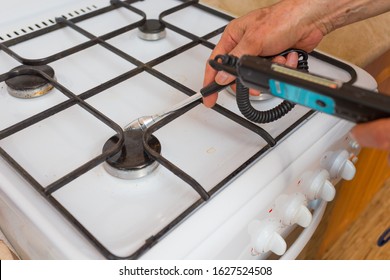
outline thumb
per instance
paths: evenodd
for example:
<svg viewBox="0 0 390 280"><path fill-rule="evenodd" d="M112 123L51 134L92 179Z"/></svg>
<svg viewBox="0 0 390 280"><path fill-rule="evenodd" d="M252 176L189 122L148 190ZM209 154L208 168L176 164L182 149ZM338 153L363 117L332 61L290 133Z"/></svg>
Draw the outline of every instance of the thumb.
<svg viewBox="0 0 390 280"><path fill-rule="evenodd" d="M386 119L382 119L362 124L356 125L351 131L352 135L358 142L362 147L368 147L380 149L390 151L390 118Z"/></svg>

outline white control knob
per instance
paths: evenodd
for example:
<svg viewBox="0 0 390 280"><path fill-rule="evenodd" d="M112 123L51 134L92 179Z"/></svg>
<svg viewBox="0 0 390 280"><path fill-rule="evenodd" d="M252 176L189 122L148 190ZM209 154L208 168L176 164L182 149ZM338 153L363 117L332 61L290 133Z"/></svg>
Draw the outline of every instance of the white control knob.
<svg viewBox="0 0 390 280"><path fill-rule="evenodd" d="M356 169L353 163L349 159L349 154L347 150L338 150L340 151L328 152L322 157L321 162L321 166L328 170L330 174L331 178L338 178L340 177L345 180L352 180L356 173Z"/></svg>
<svg viewBox="0 0 390 280"><path fill-rule="evenodd" d="M304 194L305 194L309 200L321 199L325 201L331 201L334 199L336 191L334 186L329 180L330 176L328 171L324 169L319 170L312 172L305 172L302 176L300 181L300 185Z"/></svg>
<svg viewBox="0 0 390 280"><path fill-rule="evenodd" d="M354 177L356 173L356 168L354 164L350 160L346 160L340 172L341 179L342 178L346 180L352 180Z"/></svg>
<svg viewBox="0 0 390 280"><path fill-rule="evenodd" d="M248 227L248 231L251 237L251 244L256 253L261 254L270 251L278 255L283 255L287 249L287 245L285 241L278 231L281 227L280 223L275 220L266 220L258 221L260 220L255 220L250 223Z"/></svg>
<svg viewBox="0 0 390 280"><path fill-rule="evenodd" d="M312 218L312 214L311 213L306 206L306 200L305 196L301 193L297 193L289 195L282 195L277 198L275 202L275 209L284 225L288 225L297 224L303 227L307 227L310 223Z"/></svg>

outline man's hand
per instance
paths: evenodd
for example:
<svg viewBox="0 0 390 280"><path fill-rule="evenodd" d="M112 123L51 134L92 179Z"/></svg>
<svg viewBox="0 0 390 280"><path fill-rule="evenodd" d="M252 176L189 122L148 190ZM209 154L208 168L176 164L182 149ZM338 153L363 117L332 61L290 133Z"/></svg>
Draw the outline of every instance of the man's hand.
<svg viewBox="0 0 390 280"><path fill-rule="evenodd" d="M386 119L382 119L374 121L367 123L357 125L353 128L351 132L353 136L358 142L362 147L369 147L384 150L390 151L390 118Z"/></svg>
<svg viewBox="0 0 390 280"><path fill-rule="evenodd" d="M243 55L251 55L268 56L275 55L289 48L293 47L309 51L313 50L322 39L325 31L318 28L314 22L301 22L302 15L307 7L299 7L295 1L284 1L283 5L276 4L272 6L256 10L240 18L233 20L227 27L220 40L210 55L210 59L214 59L215 56L221 54L230 54L240 58ZM227 84L235 79L234 77L222 71L218 73L207 63L204 78L204 86L215 80L218 84ZM213 107L217 99L217 94L213 94L203 99L203 102L206 107ZM256 95L256 91L250 93Z"/></svg>

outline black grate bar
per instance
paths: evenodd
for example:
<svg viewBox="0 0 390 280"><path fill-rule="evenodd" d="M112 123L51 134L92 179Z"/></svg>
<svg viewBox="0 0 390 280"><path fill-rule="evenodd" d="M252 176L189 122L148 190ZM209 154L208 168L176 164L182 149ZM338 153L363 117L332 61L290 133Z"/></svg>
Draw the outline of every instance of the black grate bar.
<svg viewBox="0 0 390 280"><path fill-rule="evenodd" d="M285 137L290 133L302 123L310 117L315 114L315 112L314 110L310 110L293 124L289 126L289 127L276 137L276 140L279 141Z"/></svg>
<svg viewBox="0 0 390 280"><path fill-rule="evenodd" d="M0 146L0 154L5 161L21 175L30 185L34 187L34 189L40 193L41 194L43 194L43 186L37 181L20 165L2 148Z"/></svg>
<svg viewBox="0 0 390 280"><path fill-rule="evenodd" d="M199 2L196 0L192 0L172 8L165 11L160 14L159 19L161 22L165 24L165 26L174 31L194 41L199 42L203 44L207 45L211 44L205 39L197 36L178 27L169 23L169 22L165 21L164 18L165 17L176 12L188 7L192 6Z"/></svg>
<svg viewBox="0 0 390 280"><path fill-rule="evenodd" d="M169 77L162 73L152 68L148 69L146 71L157 78L164 81L164 82L177 89L189 96L193 95L195 92L186 86Z"/></svg>
<svg viewBox="0 0 390 280"><path fill-rule="evenodd" d="M276 145L277 141L276 139L271 136L268 132L261 127L236 114L221 106L217 104L212 108L216 111L238 123L243 126L262 137L267 143L269 145L272 147Z"/></svg>
<svg viewBox="0 0 390 280"><path fill-rule="evenodd" d="M165 54L146 63L147 67L150 68L155 66L167 60L184 52L192 48L197 45L198 45L198 42L194 41L192 41L176 49Z"/></svg>
<svg viewBox="0 0 390 280"><path fill-rule="evenodd" d="M124 59L138 66L142 65L144 64L140 61L124 52L109 44L102 39L98 37L95 37L94 35L79 27L72 22L68 20L62 18L58 18L55 20L58 20L90 39L92 40L90 41L95 41L102 46L112 52Z"/></svg>
<svg viewBox="0 0 390 280"><path fill-rule="evenodd" d="M31 117L9 127L5 129L0 132L0 139L3 139L15 133L55 114L77 103L76 99L70 99L66 101L52 107L46 110ZM0 76L0 83L8 79L21 75L36 75L41 77L45 79L50 83L59 90L69 91L59 84L53 79L45 73L39 70L32 68L26 68L22 70L14 70ZM68 97L72 96L72 94L64 94Z"/></svg>
<svg viewBox="0 0 390 280"><path fill-rule="evenodd" d="M119 29L106 34L100 37L96 37L91 34L87 36L85 31L80 28L79 32L92 40L88 41L47 57L36 59L28 59L20 56L9 48L10 44L7 44L8 41L0 44L0 49L7 53L16 60L25 65L45 65L73 54L86 49L97 44L135 28L142 24L146 19L145 13L129 5L128 9L142 16L142 19ZM69 20L63 17L59 17L55 18L57 24L58 28L52 28L48 27L40 30L39 34L32 33L16 38L20 40L26 40L37 37L51 31L57 30L66 26L71 26L75 28L79 28L75 24L76 23L89 18L106 12L111 11L118 7L111 5L93 12L88 17L85 15L75 18ZM136 2L135 0L130 2Z"/></svg>
<svg viewBox="0 0 390 280"><path fill-rule="evenodd" d="M24 179L43 197L54 207L76 228L84 234L84 236L88 238L95 246L95 247L100 253L108 258L114 259L116 257L109 257L113 255L103 246L99 242L84 226L53 197L49 195L44 191L44 187L41 185L24 169L7 153L0 147L0 156L13 168L18 171L18 172L22 177Z"/></svg>
<svg viewBox="0 0 390 280"><path fill-rule="evenodd" d="M224 116L239 124L243 126L262 137L271 147L276 144L276 140L266 131L262 128L255 124L240 116L221 106L216 104L212 109ZM196 92L180 83L174 80L160 72L156 71L156 70L152 68L150 69L146 69L146 71L170 85L181 91L189 96L193 96Z"/></svg>
<svg viewBox="0 0 390 280"><path fill-rule="evenodd" d="M50 195L54 192L58 190L62 187L94 168L105 161L108 158L119 152L122 147L124 140L123 132L121 132L119 137L120 141L117 143L110 149L103 153L99 155L82 165L67 174L54 182L50 184L46 187L44 192L46 195Z"/></svg>
<svg viewBox="0 0 390 280"><path fill-rule="evenodd" d="M60 88L63 93L76 100L78 105L115 131L118 136L118 142L110 149L91 160L48 186L45 190L45 194L50 194L57 190L61 187L95 167L101 163L109 157L120 151L121 148L124 142L124 136L122 128L117 124L80 98L55 81L53 81L53 85L57 88Z"/></svg>
<svg viewBox="0 0 390 280"><path fill-rule="evenodd" d="M16 133L45 119L70 107L76 104L76 100L72 99L68 99L70 100L65 101L50 108L31 117L27 119L25 119L7 128L0 131L0 140L10 136Z"/></svg>
<svg viewBox="0 0 390 280"><path fill-rule="evenodd" d="M34 32L25 34L15 38L8 40L2 43L6 46L9 47L40 36L51 32L59 29L63 28L63 26L56 24L44 28L35 30ZM86 13L71 19L74 23L80 22L85 20L105 13L113 10L117 9L117 7L113 5L108 5L108 6L92 11ZM125 2L129 3L133 3L138 2L144 0L126 0ZM53 19L49 19L50 22L54 23Z"/></svg>
<svg viewBox="0 0 390 280"><path fill-rule="evenodd" d="M95 87L90 89L79 95L81 99L85 100L97 94L114 86L122 82L127 80L132 77L144 71L144 67L143 66L139 66L139 67L133 69L110 80Z"/></svg>
<svg viewBox="0 0 390 280"><path fill-rule="evenodd" d="M146 20L146 13L138 9L133 6L129 5L143 0L131 1L126 1L114 0L110 0L110 3L115 6L120 6L130 10L140 15Z"/></svg>
<svg viewBox="0 0 390 280"><path fill-rule="evenodd" d="M19 62L25 65L35 66L44 65L48 64L54 61L58 60L75 53L88 48L99 43L96 41L88 41L86 42L81 44L75 47L70 48L61 52L44 58L34 59L28 59L21 56L16 53L9 48L4 44L0 43L0 49L2 50Z"/></svg>
<svg viewBox="0 0 390 280"><path fill-rule="evenodd" d="M45 190L45 194L50 194L53 192L91 169L101 163L106 159L119 151L124 141L123 129L117 124L94 108L53 79L44 72L34 69L23 69L9 74L11 77L21 75L35 75L44 78L65 95L70 98L71 101L59 105L54 109L52 108L35 116L10 128L14 133L26 127L57 113L73 104L77 104L78 105L111 128L119 135L118 143L109 150L86 163L48 186ZM2 131L0 135L0 139L4 139L3 133L11 133L9 130L5 132Z"/></svg>
<svg viewBox="0 0 390 280"><path fill-rule="evenodd" d="M344 71L348 72L351 77L349 81L346 82L346 84L353 84L357 79L357 74L354 68L347 64L343 62L326 55L316 51L314 51L310 53L310 55L318 59L328 63L337 67L344 70Z"/></svg>
<svg viewBox="0 0 390 280"><path fill-rule="evenodd" d="M174 174L180 178L192 187L200 195L203 200L208 200L210 196L204 188L193 178L155 151L148 145L148 141L150 138L152 133L162 126L167 124L178 117L180 115L192 108L193 108L196 103L195 101L194 103L184 107L174 112L167 116L159 122L155 124L148 128L144 134L143 139L143 144L146 150L150 156L156 160Z"/></svg>
<svg viewBox="0 0 390 280"><path fill-rule="evenodd" d="M271 148L270 145L266 145L235 170L225 178L209 191L210 196L211 196L215 195L218 191L227 186L227 185L232 179L236 177L247 168L252 164L255 162Z"/></svg>
<svg viewBox="0 0 390 280"><path fill-rule="evenodd" d="M204 200L200 199L195 202L174 219L170 222L163 228L160 231L146 239L144 245L138 248L135 252L130 255L126 257L119 257L114 255L110 253L108 257L110 259L137 259L154 246L162 238L170 231L181 222L190 215L190 214L204 203Z"/></svg>
<svg viewBox="0 0 390 280"><path fill-rule="evenodd" d="M200 44L201 44L211 49L212 49L216 46L215 45L207 40L223 32L223 31L225 27L221 27L216 30L209 33L198 40L192 41L180 47L165 54L146 63L147 67L150 68L155 66L160 63L180 54Z"/></svg>

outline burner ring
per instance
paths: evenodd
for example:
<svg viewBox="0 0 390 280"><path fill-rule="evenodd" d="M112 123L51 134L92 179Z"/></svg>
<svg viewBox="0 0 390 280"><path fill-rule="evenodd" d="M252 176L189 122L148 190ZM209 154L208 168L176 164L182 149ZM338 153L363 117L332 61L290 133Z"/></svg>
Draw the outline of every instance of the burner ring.
<svg viewBox="0 0 390 280"><path fill-rule="evenodd" d="M54 87L47 80L37 75L31 74L32 75L26 74L28 75L20 75L9 79L5 81L9 94L15 97L20 98L26 99L38 97L46 94ZM55 79L54 69L47 65L33 66L22 65L10 70L13 71L18 71L31 69L35 69L43 72L48 75L52 78Z"/></svg>
<svg viewBox="0 0 390 280"><path fill-rule="evenodd" d="M158 166L158 162L151 158L146 152L143 145L143 130L130 130L124 132L125 138L122 149L118 153L107 159L103 166L109 174L115 177L128 180L141 178L153 172ZM147 144L157 153L161 153L161 145L158 139L153 134ZM118 136L116 135L108 140L103 147L103 152L104 152L113 147L118 141Z"/></svg>
<svg viewBox="0 0 390 280"><path fill-rule="evenodd" d="M163 23L156 19L147 19L144 24L138 28L138 37L144 40L150 41L154 41L159 40L166 37L166 33L165 26Z"/></svg>

